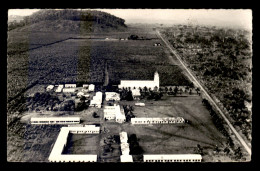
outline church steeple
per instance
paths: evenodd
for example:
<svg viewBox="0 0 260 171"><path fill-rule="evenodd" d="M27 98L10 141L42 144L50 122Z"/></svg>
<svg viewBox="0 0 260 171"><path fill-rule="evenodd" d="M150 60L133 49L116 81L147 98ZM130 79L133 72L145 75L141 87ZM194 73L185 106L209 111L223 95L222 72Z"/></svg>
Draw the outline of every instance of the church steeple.
<svg viewBox="0 0 260 171"><path fill-rule="evenodd" d="M156 85L159 89L159 75L157 71L154 73L154 79L155 87Z"/></svg>

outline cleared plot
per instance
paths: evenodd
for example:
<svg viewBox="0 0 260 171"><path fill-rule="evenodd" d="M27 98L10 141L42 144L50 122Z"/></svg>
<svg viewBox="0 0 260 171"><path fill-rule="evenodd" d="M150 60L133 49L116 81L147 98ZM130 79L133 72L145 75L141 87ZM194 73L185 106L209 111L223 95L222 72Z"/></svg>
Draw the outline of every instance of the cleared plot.
<svg viewBox="0 0 260 171"><path fill-rule="evenodd" d="M181 124L153 125L145 125L147 126L138 125L124 124L124 130L129 134L136 134L139 144L142 148L144 150L144 154L162 154L195 153L195 149L199 143L203 149L213 149L217 144L219 147L223 146L226 139L216 128L209 113L206 109L202 104L199 96L194 96L192 97L169 97L165 98L160 101L147 101L145 107L138 107L134 106L133 114L137 117L169 117L180 116L189 121L189 123Z"/></svg>
<svg viewBox="0 0 260 171"><path fill-rule="evenodd" d="M99 135L81 134L72 134L70 133L68 137L68 139L67 144L63 152L63 154L97 154L97 149L99 142Z"/></svg>

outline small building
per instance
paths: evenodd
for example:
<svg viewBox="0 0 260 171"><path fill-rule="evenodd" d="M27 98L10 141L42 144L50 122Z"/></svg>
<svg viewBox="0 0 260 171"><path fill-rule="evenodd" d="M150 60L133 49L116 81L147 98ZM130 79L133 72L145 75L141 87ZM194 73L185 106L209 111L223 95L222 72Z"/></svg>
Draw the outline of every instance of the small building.
<svg viewBox="0 0 260 171"><path fill-rule="evenodd" d="M90 84L88 88L89 91L95 91L95 85L94 84Z"/></svg>
<svg viewBox="0 0 260 171"><path fill-rule="evenodd" d="M74 88L63 88L63 92L66 93L72 93L76 91L76 89Z"/></svg>
<svg viewBox="0 0 260 171"><path fill-rule="evenodd" d="M120 144L122 155L129 155L130 151L129 144L127 143L122 143Z"/></svg>
<svg viewBox="0 0 260 171"><path fill-rule="evenodd" d="M141 96L140 90L138 89L132 89L131 92L132 90L132 95L135 100L139 100Z"/></svg>
<svg viewBox="0 0 260 171"><path fill-rule="evenodd" d="M84 92L78 92L77 95L77 97L81 97L84 96Z"/></svg>
<svg viewBox="0 0 260 171"><path fill-rule="evenodd" d="M154 46L161 46L161 43L154 43Z"/></svg>
<svg viewBox="0 0 260 171"><path fill-rule="evenodd" d="M132 155L121 155L120 157L120 161L123 162L133 162L133 158Z"/></svg>
<svg viewBox="0 0 260 171"><path fill-rule="evenodd" d="M76 84L65 84L65 87L68 88L76 88Z"/></svg>
<svg viewBox="0 0 260 171"><path fill-rule="evenodd" d="M96 95L92 97L94 98L90 101L90 106L97 107L97 108L101 108L102 100L102 92L96 92Z"/></svg>
<svg viewBox="0 0 260 171"><path fill-rule="evenodd" d="M145 106L145 103L135 103L136 106Z"/></svg>
<svg viewBox="0 0 260 171"><path fill-rule="evenodd" d="M115 92L107 92L105 93L106 97L106 99L105 97L106 101L111 101L109 100L114 101L112 100L116 101L119 101L120 99L120 94L119 94Z"/></svg>
<svg viewBox="0 0 260 171"><path fill-rule="evenodd" d="M90 86L87 84L83 84L83 88L88 88Z"/></svg>
<svg viewBox="0 0 260 171"><path fill-rule="evenodd" d="M62 90L64 86L65 85L58 85L57 90L56 88L55 92L62 92Z"/></svg>
<svg viewBox="0 0 260 171"><path fill-rule="evenodd" d="M126 121L125 113L124 115L124 110L119 108L121 107L120 106L115 104L113 105L115 106L105 106L104 109L104 118L110 120L116 119L115 120L117 121L115 122L122 123Z"/></svg>
<svg viewBox="0 0 260 171"><path fill-rule="evenodd" d="M116 118L115 116L116 122L121 123L125 122L126 121L126 117L124 113L124 110L119 108L119 111L117 108L116 114Z"/></svg>
<svg viewBox="0 0 260 171"><path fill-rule="evenodd" d="M108 120L112 120L115 119L116 115L115 117L115 105L113 106L104 106L104 118Z"/></svg>
<svg viewBox="0 0 260 171"><path fill-rule="evenodd" d="M157 154L159 155L153 154L146 154L148 155L143 155L143 161L146 162L201 162L202 158L203 157L199 154L163 154L165 155Z"/></svg>
<svg viewBox="0 0 260 171"><path fill-rule="evenodd" d="M46 89L48 91L52 90L54 87L54 85L48 85Z"/></svg>
<svg viewBox="0 0 260 171"><path fill-rule="evenodd" d="M123 143L127 143L128 139L127 132L121 132L120 134L119 132L120 138L120 142Z"/></svg>

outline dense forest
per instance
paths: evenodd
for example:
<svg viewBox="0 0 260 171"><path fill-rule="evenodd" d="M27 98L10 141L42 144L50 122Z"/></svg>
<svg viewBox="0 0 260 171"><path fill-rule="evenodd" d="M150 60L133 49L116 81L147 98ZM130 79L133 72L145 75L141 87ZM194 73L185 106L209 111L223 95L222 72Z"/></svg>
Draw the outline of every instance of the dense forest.
<svg viewBox="0 0 260 171"><path fill-rule="evenodd" d="M8 22L8 31L15 29L19 31L27 31L29 27L31 31L32 29L36 31L40 29L42 31L55 31L56 26L62 27L63 30L68 31L92 31L99 30L95 27L105 30L107 28L112 28L116 29L120 28L124 28L127 26L124 24L125 20L112 15L108 13L99 11L91 10L75 10L67 9L63 10L41 10L29 16L24 17L24 19L19 22ZM76 25L74 27L71 25ZM69 29L65 27L70 27Z"/></svg>

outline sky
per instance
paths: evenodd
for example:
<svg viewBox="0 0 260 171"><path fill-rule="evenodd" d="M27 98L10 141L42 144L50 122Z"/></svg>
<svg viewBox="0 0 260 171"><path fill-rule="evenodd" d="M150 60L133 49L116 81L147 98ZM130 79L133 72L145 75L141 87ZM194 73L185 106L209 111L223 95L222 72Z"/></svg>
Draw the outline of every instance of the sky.
<svg viewBox="0 0 260 171"><path fill-rule="evenodd" d="M248 29L252 29L252 11L248 9L208 9L210 10L204 9L94 9L97 10L104 11L121 18L125 19L126 24L131 23L151 23L174 24L199 24L206 25L227 26L240 27ZM11 9L8 11L8 15L20 15L25 16L30 15L40 9Z"/></svg>

